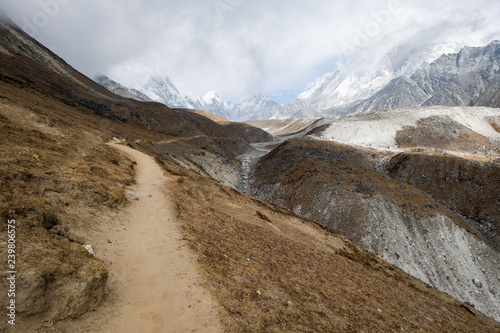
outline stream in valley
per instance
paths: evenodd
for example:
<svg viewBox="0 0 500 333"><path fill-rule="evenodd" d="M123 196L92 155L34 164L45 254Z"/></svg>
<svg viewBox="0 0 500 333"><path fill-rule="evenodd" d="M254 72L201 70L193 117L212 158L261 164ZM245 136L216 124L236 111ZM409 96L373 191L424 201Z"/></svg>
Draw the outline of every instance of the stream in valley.
<svg viewBox="0 0 500 333"><path fill-rule="evenodd" d="M249 194L251 190L250 181L250 174L254 166L259 159L271 151L278 142L274 141L275 142L257 143L251 144L254 150L248 152L237 157L237 158L241 163L241 169L239 177L238 188L242 192Z"/></svg>

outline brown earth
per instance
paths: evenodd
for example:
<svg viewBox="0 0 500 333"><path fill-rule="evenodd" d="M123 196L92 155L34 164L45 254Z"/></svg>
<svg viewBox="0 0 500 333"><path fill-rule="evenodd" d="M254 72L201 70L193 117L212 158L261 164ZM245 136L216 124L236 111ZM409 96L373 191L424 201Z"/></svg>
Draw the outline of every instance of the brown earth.
<svg viewBox="0 0 500 333"><path fill-rule="evenodd" d="M182 164L187 160L196 167L199 156L208 152L212 155L214 162L235 168L239 167L239 163L233 158L251 149L247 141L225 127L203 116L190 112L171 109L160 103L138 101L121 97L113 94L76 71L54 54L18 29L0 23L0 43L7 52L0 53L0 100L18 106L25 106L36 110L45 109L43 113L54 118L54 124L64 123L82 128L89 127L100 132L108 138L112 135L119 135L132 142L136 141L141 142L143 148L174 139L185 146L167 157L173 162ZM153 149L164 155L169 151L169 147L161 145ZM208 175L217 179L215 172ZM199 170L203 170L203 165L199 165Z"/></svg>
<svg viewBox="0 0 500 333"><path fill-rule="evenodd" d="M339 191L334 195L344 195L353 199L347 201L361 202L364 197L378 195L404 208L421 217L434 216L442 207L437 207L437 203L429 195L414 187L407 186L374 169L373 152L341 144L310 139L292 139L287 141L260 160L254 171L255 187L265 192L264 187L279 184L283 189L282 193L275 193L271 202L282 202L284 207L292 211L298 206L314 206L316 201L314 193L325 186L332 186ZM359 220L359 215L364 213L355 203L350 210L345 210L337 219ZM449 211L450 217L454 215Z"/></svg>
<svg viewBox="0 0 500 333"><path fill-rule="evenodd" d="M280 120L282 119L262 120L254 120L245 122L251 125L265 130L274 136L286 136L295 134L303 132L309 129L313 129L320 119L316 118L304 118L302 119L288 119Z"/></svg>
<svg viewBox="0 0 500 333"><path fill-rule="evenodd" d="M224 126L240 136L240 137L245 138L248 142L253 143L259 143L272 142L274 138L271 134L257 127L252 126L248 124L239 122L232 122L224 125Z"/></svg>
<svg viewBox="0 0 500 333"><path fill-rule="evenodd" d="M41 110L15 106L0 101L0 170L0 215L3 221L16 218L16 245L19 250L16 257L19 289L17 300L21 305L18 309L19 321L27 324L31 321L38 323L42 320L55 320L78 315L97 308L103 298L108 272L104 264L91 256L81 245L87 244L85 238L74 229L94 228L98 223L89 212L97 210L111 210L128 202L124 194L124 187L133 182L133 165L130 160L123 158L113 150L103 145L98 133L74 128L51 117ZM6 247L2 242L1 251L4 264ZM5 235L6 224L2 222L0 232ZM2 297L2 308L8 299ZM2 290L4 286L4 277L2 273Z"/></svg>
<svg viewBox="0 0 500 333"><path fill-rule="evenodd" d="M322 225L340 232L353 241L424 281L450 293L463 301L474 304L490 315L498 318L496 293L498 271L497 267L498 253L483 242L483 233L453 211L455 206L448 206L446 200L440 200L422 189L389 177L383 166L388 157L371 150L311 139L294 139L287 141L259 160L250 180L254 195L318 222ZM461 193L460 199L469 193L467 179L472 179L471 194L481 191L493 201L483 205L493 211L499 207L494 200L497 171L495 167L475 170L458 163L461 177L466 177L464 182L453 180L455 192L447 193L444 189L442 195ZM454 172L442 160L434 163L421 163L412 170L413 164L408 162L408 173L411 177L436 173L432 168ZM472 280L484 275L492 287L476 290ZM481 194L478 199L468 197L459 204L467 206L472 203L481 204ZM485 215L478 219L488 228L495 228ZM428 186L440 187L439 179L433 178ZM460 263L463 258L475 258L465 266ZM474 252L480 248L485 251L480 254ZM475 178L481 185L475 187Z"/></svg>
<svg viewBox="0 0 500 333"><path fill-rule="evenodd" d="M82 316L77 320L68 320L58 323L55 328L58 332L166 332L223 332L218 319L218 305L202 286L203 280L197 269L196 259L181 233L169 193L165 190L164 183L168 181L155 159L129 147L114 143L115 148L122 151L136 162L136 183L127 189L131 203L114 214L98 214L99 221L106 224L106 233L101 230L88 230L88 236L92 241L96 254L109 268L109 291L105 301L96 311Z"/></svg>
<svg viewBox="0 0 500 333"><path fill-rule="evenodd" d="M221 125L227 128L232 132L236 134L240 137L245 139L248 143L255 143L268 142L273 140L273 136L267 132L258 127L253 126L247 123L237 122L233 122L227 119L222 117L203 110L199 110L185 109L185 111L190 112L196 113L216 122Z"/></svg>
<svg viewBox="0 0 500 333"><path fill-rule="evenodd" d="M20 305L17 309L19 330L34 331L34 327L50 327L54 321L79 316L98 307L106 296L109 266L89 254L82 246L91 244L90 231L97 230L108 233L107 225L100 220L97 212L109 214L130 202L125 195L125 187L133 183L134 163L106 145L103 141L118 133L132 142L139 141L145 143L195 136L201 137L195 144L179 141L185 148L178 153L196 163L196 152L209 151L215 156L213 162L227 160L236 167L238 163L231 158L250 148L246 141L204 117L170 109L157 103L141 103L114 95L74 70L62 60L19 30L0 23L0 88L0 215L3 220L16 219L18 287L17 300ZM5 268L7 246L2 238L0 247ZM6 272L2 270L0 287L6 291ZM0 232L6 236L6 224L2 222ZM1 307L5 305L8 299L1 297ZM1 321L0 330L5 329L6 321ZM220 135L226 136L224 142L219 139Z"/></svg>
<svg viewBox="0 0 500 333"><path fill-rule="evenodd" d="M185 111L192 112L203 116L220 124L227 124L231 122L231 121L225 118L214 114L203 110L193 109L185 109Z"/></svg>
<svg viewBox="0 0 500 333"><path fill-rule="evenodd" d="M491 118L490 121L491 126L498 132L500 133L500 117L494 117L496 118Z"/></svg>

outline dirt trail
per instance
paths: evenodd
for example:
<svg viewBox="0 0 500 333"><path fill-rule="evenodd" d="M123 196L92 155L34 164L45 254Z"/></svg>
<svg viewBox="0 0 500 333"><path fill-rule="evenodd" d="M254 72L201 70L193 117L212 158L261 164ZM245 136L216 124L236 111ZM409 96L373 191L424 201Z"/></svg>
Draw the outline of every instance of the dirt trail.
<svg viewBox="0 0 500 333"><path fill-rule="evenodd" d="M111 291L110 299L96 312L86 315L64 329L68 331L76 329L80 332L104 332L108 333L121 332L163 332L167 333L184 332L222 332L218 317L217 303L201 285L202 280L196 269L196 260L182 237L163 184L168 181L162 170L153 158L131 148L113 143L114 147L124 152L137 162L136 184L128 191L132 203L122 212L111 218L111 228L99 236L97 231L94 239L96 247L96 256L103 259L108 266L110 274L109 283Z"/></svg>

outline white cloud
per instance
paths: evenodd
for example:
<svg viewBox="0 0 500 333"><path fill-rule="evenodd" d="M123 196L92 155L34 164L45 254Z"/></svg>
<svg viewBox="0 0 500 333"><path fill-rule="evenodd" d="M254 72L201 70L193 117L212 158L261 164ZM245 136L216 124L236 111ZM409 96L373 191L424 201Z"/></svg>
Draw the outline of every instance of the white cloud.
<svg viewBox="0 0 500 333"><path fill-rule="evenodd" d="M22 26L28 21L33 23L37 29L36 38L61 56L78 69L91 76L101 71L129 86L139 84L152 73L169 74L174 81L200 95L214 88L226 99L242 99L259 92L270 94L281 91L299 91L305 89L307 83L326 72L335 70L339 63L351 57L357 57L365 62L376 61L386 52L398 45L421 42L445 42L452 41L463 44L481 45L499 37L500 3L496 0L439 1L421 0L380 0L340 1L318 0L307 1L291 0L147 0L88 0L84 1L66 0L1 0L0 5L16 23ZM49 16L46 24L36 27L36 15L57 7L57 13Z"/></svg>

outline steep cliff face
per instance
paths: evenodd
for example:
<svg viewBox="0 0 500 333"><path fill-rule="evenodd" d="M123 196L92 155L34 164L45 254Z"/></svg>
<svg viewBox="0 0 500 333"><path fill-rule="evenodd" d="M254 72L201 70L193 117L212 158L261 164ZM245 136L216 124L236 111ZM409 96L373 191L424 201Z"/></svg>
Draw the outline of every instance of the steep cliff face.
<svg viewBox="0 0 500 333"><path fill-rule="evenodd" d="M500 42L496 41L483 48L473 48L467 47L463 49L457 54L442 56L427 69L418 71L411 77L430 97L423 105L474 106L476 101L490 86L498 77L499 73L500 57Z"/></svg>
<svg viewBox="0 0 500 333"><path fill-rule="evenodd" d="M342 145L312 140L289 140L261 159L255 169L251 183L257 196L291 210L302 216L319 222L324 226L338 231L359 244L416 277L449 293L461 300L473 304L484 313L499 319L500 287L499 253L487 245L466 222L422 190L395 180L380 172L375 171L374 164L382 158L373 151L365 151Z"/></svg>
<svg viewBox="0 0 500 333"><path fill-rule="evenodd" d="M357 59L353 59L341 69L318 78L306 91L299 95L292 105L286 107L281 116L296 117L334 115L340 115L354 112L358 110L372 110L371 102L380 109L388 108L391 103L407 106L418 105L428 99L423 97L421 92L416 92L409 88L416 83L408 84L408 78L418 70L429 66L429 64L444 54L459 51L459 44L429 44L409 43L409 45L402 45L381 56L375 56L369 61ZM401 95L390 102L384 101L383 97L390 89L394 89L394 95ZM375 95L380 91L380 96Z"/></svg>
<svg viewBox="0 0 500 333"><path fill-rule="evenodd" d="M480 106L489 106L497 108L500 108L500 77L495 78L492 82L482 95L480 96L479 97L475 103L475 105Z"/></svg>

